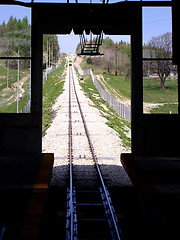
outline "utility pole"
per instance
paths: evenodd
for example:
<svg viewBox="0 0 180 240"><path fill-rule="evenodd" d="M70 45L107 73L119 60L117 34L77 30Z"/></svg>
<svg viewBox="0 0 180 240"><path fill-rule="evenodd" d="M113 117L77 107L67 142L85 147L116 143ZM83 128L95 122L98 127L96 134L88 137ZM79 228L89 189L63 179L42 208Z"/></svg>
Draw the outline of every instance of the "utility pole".
<svg viewBox="0 0 180 240"><path fill-rule="evenodd" d="M8 89L9 76L9 58L7 61L7 87Z"/></svg>
<svg viewBox="0 0 180 240"><path fill-rule="evenodd" d="M29 101L30 107L28 112L31 112L31 59L30 61L30 80L29 93Z"/></svg>
<svg viewBox="0 0 180 240"><path fill-rule="evenodd" d="M50 37L49 39L49 69L50 67Z"/></svg>
<svg viewBox="0 0 180 240"><path fill-rule="evenodd" d="M52 43L52 67L53 65L53 41Z"/></svg>
<svg viewBox="0 0 180 240"><path fill-rule="evenodd" d="M116 67L115 76L117 76L117 56L118 44L116 42Z"/></svg>
<svg viewBox="0 0 180 240"><path fill-rule="evenodd" d="M7 61L7 89L8 87L9 83L8 85L9 81L9 58ZM8 58L10 54L10 44L8 47Z"/></svg>
<svg viewBox="0 0 180 240"><path fill-rule="evenodd" d="M47 38L47 53L46 66L46 79L47 81L47 76L48 62L48 39L50 38Z"/></svg>
<svg viewBox="0 0 180 240"><path fill-rule="evenodd" d="M18 70L17 83L17 113L19 113L19 58L18 60ZM19 57L19 48L18 50L18 59Z"/></svg>

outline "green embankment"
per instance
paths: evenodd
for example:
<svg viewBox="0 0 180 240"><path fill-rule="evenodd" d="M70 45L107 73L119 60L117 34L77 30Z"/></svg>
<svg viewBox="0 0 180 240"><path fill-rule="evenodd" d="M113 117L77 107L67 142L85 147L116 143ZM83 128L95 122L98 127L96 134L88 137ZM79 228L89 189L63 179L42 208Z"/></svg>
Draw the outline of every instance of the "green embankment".
<svg viewBox="0 0 180 240"><path fill-rule="evenodd" d="M55 102L57 97L63 92L64 80L62 77L62 74L64 70L65 62L65 57L61 63L60 67L49 74L48 75L48 79L43 85L43 132L49 127L54 113L52 107ZM0 100L1 98L0 105L0 113L17 113L17 69L9 68L8 88L7 85L7 68L5 63L1 59L0 64ZM26 105L29 100L30 96L30 71L31 70L27 69L20 70L19 79L19 93L22 93L22 100L19 100L19 111Z"/></svg>
<svg viewBox="0 0 180 240"><path fill-rule="evenodd" d="M4 60L0 60L0 100L1 98L0 105L0 113L16 113L17 111L17 80L18 72L16 68L9 68L9 78L8 76L7 67ZM30 85L30 73L29 69L21 69L20 67L19 76L19 93L22 93L22 101L19 100L19 110L21 110L27 103L29 99Z"/></svg>
<svg viewBox="0 0 180 240"><path fill-rule="evenodd" d="M117 76L110 74L103 74L104 80L105 78L107 88L108 88L111 92L113 88L114 89L123 96L129 99L131 98L131 82L130 78L126 78L125 76Z"/></svg>
<svg viewBox="0 0 180 240"><path fill-rule="evenodd" d="M80 80L80 85L87 96L91 99L94 104L93 106L99 109L102 116L106 118L107 120L106 124L116 131L121 139L122 139L123 146L128 149L130 149L131 145L131 139L129 136L131 126L130 122L127 121L120 117L118 113L111 107L110 107L108 103L102 99L92 80L91 76L87 76L84 76L84 80L82 83Z"/></svg>
<svg viewBox="0 0 180 240"><path fill-rule="evenodd" d="M52 108L57 98L61 93L62 95L65 80L64 79L64 75L62 78L62 75L64 70L65 62L65 58L61 63L60 67L56 70L48 74L48 78L43 85L43 108L42 125L43 133L45 132L50 125L53 117L54 116L54 112Z"/></svg>
<svg viewBox="0 0 180 240"><path fill-rule="evenodd" d="M156 108L151 109L151 113L167 113L167 115L170 111L173 113L178 113L178 86L177 77L170 77L166 79L165 86L165 90L162 91L160 88L160 79L156 78L143 79L143 99L144 103L154 103L152 104L164 103L164 105L159 106ZM116 76L108 74L103 74L106 83L105 84L109 92L112 92L112 89L115 89L120 95L130 99L131 95L131 84L130 79L128 79L123 76ZM102 84L100 83L102 88L104 88Z"/></svg>
<svg viewBox="0 0 180 240"><path fill-rule="evenodd" d="M177 105L178 99L178 84L177 77L168 77L165 82L165 88L164 90L160 90L160 80L157 78L147 78L143 80L143 86L144 98L144 102L153 103L164 103L164 105L156 107L151 110L151 113L169 113L170 111L173 113L178 113L178 103Z"/></svg>

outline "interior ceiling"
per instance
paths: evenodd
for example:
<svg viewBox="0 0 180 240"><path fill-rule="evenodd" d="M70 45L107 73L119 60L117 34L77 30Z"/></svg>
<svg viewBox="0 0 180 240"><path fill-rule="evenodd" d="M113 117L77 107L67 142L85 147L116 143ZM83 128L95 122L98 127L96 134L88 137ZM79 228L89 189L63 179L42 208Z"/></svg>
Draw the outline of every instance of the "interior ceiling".
<svg viewBox="0 0 180 240"><path fill-rule="evenodd" d="M43 33L64 34L70 34L73 29L75 34L82 34L85 29L86 34L89 34L90 30L94 34L100 34L103 30L104 34L112 35L123 34L131 34L132 31L134 31L134 23L137 19L138 14L138 8L141 13L141 3L145 4L147 1L135 0L121 0L116 3L112 4L106 4L117 0L0 0L0 3L9 4L14 4L28 6L34 8L38 13L38 21L42 22L43 28ZM74 4L83 2L84 1L95 4ZM151 1L153 5L156 1ZM166 3L170 3L170 1L166 1Z"/></svg>
<svg viewBox="0 0 180 240"><path fill-rule="evenodd" d="M89 4L94 3L105 4L119 2L128 1L126 0L0 0L0 3L9 4L17 4L22 5L26 4L39 3L91 3Z"/></svg>
<svg viewBox="0 0 180 240"><path fill-rule="evenodd" d="M112 35L123 34L129 34L133 31L134 25L138 16L137 11L141 10L138 5L134 4L116 3L118 4L91 4L91 6L88 4L42 4L34 4L33 11L37 13L38 19L35 21L39 21L43 27L43 33L56 34L71 34L72 28L75 34L82 34L85 29L86 34L89 34L90 30L94 34L100 34L102 30L106 34Z"/></svg>

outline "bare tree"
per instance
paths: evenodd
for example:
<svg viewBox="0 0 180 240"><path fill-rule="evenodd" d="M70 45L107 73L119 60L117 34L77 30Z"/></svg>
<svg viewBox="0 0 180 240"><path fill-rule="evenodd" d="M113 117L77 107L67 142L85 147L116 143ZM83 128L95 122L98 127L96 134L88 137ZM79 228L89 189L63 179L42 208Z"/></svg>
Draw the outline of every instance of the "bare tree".
<svg viewBox="0 0 180 240"><path fill-rule="evenodd" d="M157 37L153 37L149 42L147 47L149 50L150 57L155 59L155 60L151 62L154 64L151 64L151 71L158 74L159 77L161 82L161 90L164 90L165 86L165 81L168 76L169 76L170 72L170 68L172 64L170 60L167 59L172 57L172 33L168 32L165 34L161 35Z"/></svg>
<svg viewBox="0 0 180 240"><path fill-rule="evenodd" d="M114 55L111 49L109 48L107 49L105 49L104 54L104 59L103 57L104 61L104 67L108 72L110 74L114 68Z"/></svg>
<svg viewBox="0 0 180 240"><path fill-rule="evenodd" d="M131 65L130 60L126 52L123 53L119 51L118 54L118 70L120 75L124 75L127 78L129 78L131 73Z"/></svg>

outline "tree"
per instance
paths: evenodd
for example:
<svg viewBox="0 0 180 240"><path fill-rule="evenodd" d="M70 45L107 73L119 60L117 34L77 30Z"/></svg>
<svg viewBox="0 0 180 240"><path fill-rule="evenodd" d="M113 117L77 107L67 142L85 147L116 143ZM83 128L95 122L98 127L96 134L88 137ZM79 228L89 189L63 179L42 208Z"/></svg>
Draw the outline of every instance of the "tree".
<svg viewBox="0 0 180 240"><path fill-rule="evenodd" d="M113 51L112 53L111 49L105 49L104 53L103 62L104 69L108 71L108 74L110 74L113 68L114 62L112 61L113 57Z"/></svg>
<svg viewBox="0 0 180 240"><path fill-rule="evenodd" d="M131 74L131 66L130 59L125 51L124 53L120 51L118 53L118 68L119 74L125 76L127 78L129 78Z"/></svg>
<svg viewBox="0 0 180 240"><path fill-rule="evenodd" d="M100 47L100 53L103 53L104 55L100 57L97 56L89 57L86 60L87 64L98 66L101 70L106 71L110 74L115 74L116 76L119 74L124 76L129 79L131 72L131 46L130 44L123 41L122 41L118 43L113 42L113 40L108 37L104 39L103 40L102 44ZM80 44L77 45L76 53L80 53Z"/></svg>
<svg viewBox="0 0 180 240"><path fill-rule="evenodd" d="M43 64L45 65L47 61L47 55L48 57L48 61L50 60L51 64L55 64L53 63L58 61L57 60L59 57L60 48L59 46L58 39L57 35L49 34L44 34L43 37ZM49 57L49 46L50 48L50 59ZM49 45L50 42L50 47ZM48 49L48 53L47 51Z"/></svg>
<svg viewBox="0 0 180 240"><path fill-rule="evenodd" d="M113 40L108 37L107 36L104 40L103 38L103 45L106 49L112 46L114 43L115 42L111 41Z"/></svg>
<svg viewBox="0 0 180 240"><path fill-rule="evenodd" d="M168 77L170 73L171 61L166 58L172 58L172 33L168 32L165 34L161 35L157 37L153 37L149 42L147 48L149 51L149 56L160 60L154 60L152 65L151 63L151 66L152 72L157 73L160 79L161 85L161 90L164 90L165 86L165 81L167 77Z"/></svg>

